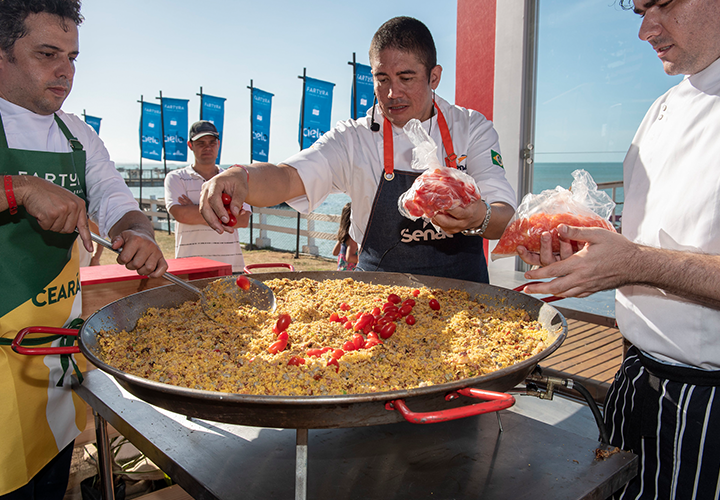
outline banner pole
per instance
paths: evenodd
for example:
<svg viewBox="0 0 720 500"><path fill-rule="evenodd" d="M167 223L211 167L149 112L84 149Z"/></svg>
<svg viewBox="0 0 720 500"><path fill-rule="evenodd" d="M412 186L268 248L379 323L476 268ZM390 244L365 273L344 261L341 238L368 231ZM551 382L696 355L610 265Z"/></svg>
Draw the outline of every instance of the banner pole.
<svg viewBox="0 0 720 500"><path fill-rule="evenodd" d="M250 79L250 85L246 88L250 89L250 156L250 162L252 165L253 159L253 128L254 106L254 94L253 79ZM254 249L253 240L253 214L251 214L249 221L249 249Z"/></svg>
<svg viewBox="0 0 720 500"><path fill-rule="evenodd" d="M199 120L203 120L203 90L201 85L200 87L200 93L198 94L196 94L200 96L200 103Z"/></svg>
<svg viewBox="0 0 720 500"><path fill-rule="evenodd" d="M142 152L142 132L144 116L143 95L141 95L140 103L141 107L140 136L140 149L139 178L139 202L140 210L143 211L142 204L142 175L143 171L142 166L142 161L143 157Z"/></svg>
<svg viewBox="0 0 720 500"><path fill-rule="evenodd" d="M297 76L303 80L303 87L301 105L301 113L300 136L300 149L302 152L304 140L304 119L305 103L306 81L306 69L304 66L302 77ZM296 247L295 258L299 258L300 234L300 221L301 219L299 211L297 214Z"/></svg>
<svg viewBox="0 0 720 500"><path fill-rule="evenodd" d="M165 142L164 127L164 122L163 101L162 92L160 89L158 99L160 99L161 125L162 143L163 159L164 173L164 177L168 176L167 175L167 170ZM167 220L168 226L168 234L172 234L170 222L170 217L166 207Z"/></svg>
<svg viewBox="0 0 720 500"><path fill-rule="evenodd" d="M353 68L353 83L352 85L353 95L351 107L351 116L353 120L357 120L357 98L358 100L357 90L356 54L354 51L352 61L347 64L351 64Z"/></svg>

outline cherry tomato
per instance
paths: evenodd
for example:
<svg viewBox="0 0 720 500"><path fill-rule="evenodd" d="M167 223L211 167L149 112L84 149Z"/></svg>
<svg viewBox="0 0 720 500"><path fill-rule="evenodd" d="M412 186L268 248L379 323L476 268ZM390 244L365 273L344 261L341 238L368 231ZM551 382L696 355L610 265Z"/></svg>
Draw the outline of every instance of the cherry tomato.
<svg viewBox="0 0 720 500"><path fill-rule="evenodd" d="M346 353L342 350L344 349L335 349L331 355L333 359L339 359Z"/></svg>
<svg viewBox="0 0 720 500"><path fill-rule="evenodd" d="M411 314L405 318L405 322L409 325L413 326L416 322L416 321L415 317Z"/></svg>
<svg viewBox="0 0 720 500"><path fill-rule="evenodd" d="M246 291L251 288L251 283L247 277L243 275L239 275L236 281L237 286L243 290Z"/></svg>
<svg viewBox="0 0 720 500"><path fill-rule="evenodd" d="M382 311L386 311L388 308L397 307L393 303L389 302L386 302L382 307Z"/></svg>
<svg viewBox="0 0 720 500"><path fill-rule="evenodd" d="M344 328L348 330L349 330L353 328L353 326L352 322L348 320L344 325Z"/></svg>
<svg viewBox="0 0 720 500"><path fill-rule="evenodd" d="M333 312L330 317L329 320L331 322L339 322L340 319L338 314L335 312Z"/></svg>
<svg viewBox="0 0 720 500"><path fill-rule="evenodd" d="M359 331L365 329L365 327L369 325L371 326L374 321L374 317L369 313L365 313L357 320L353 328L355 331Z"/></svg>
<svg viewBox="0 0 720 500"><path fill-rule="evenodd" d="M375 307L372 311L371 314L376 318L378 318L382 313L380 308L379 307Z"/></svg>
<svg viewBox="0 0 720 500"><path fill-rule="evenodd" d="M388 302L395 304L397 304L401 302L401 298L396 294L392 294L392 293L388 295Z"/></svg>
<svg viewBox="0 0 720 500"><path fill-rule="evenodd" d="M400 308L399 313L401 317L407 316L412 310L413 309L412 306L405 304L407 305L404 305Z"/></svg>
<svg viewBox="0 0 720 500"><path fill-rule="evenodd" d="M365 348L368 349L377 345L380 345L381 343L382 342L378 339L369 339L366 343Z"/></svg>
<svg viewBox="0 0 720 500"><path fill-rule="evenodd" d="M379 340L378 333L374 332L371 331L371 332L367 334L368 340L373 339Z"/></svg>
<svg viewBox="0 0 720 500"><path fill-rule="evenodd" d="M414 289L416 290L413 290L412 294L414 297L418 297L420 293L420 290L418 289Z"/></svg>
<svg viewBox="0 0 720 500"><path fill-rule="evenodd" d="M333 365L336 366L336 372L340 371L339 370L339 364L337 359L333 358L328 361L327 366Z"/></svg>
<svg viewBox="0 0 720 500"><path fill-rule="evenodd" d="M228 227L233 227L237 224L237 220L235 216L233 214L229 213L228 214L228 221L225 225L230 226Z"/></svg>
<svg viewBox="0 0 720 500"><path fill-rule="evenodd" d="M396 324L394 323L387 323L382 329L379 333L380 338L385 339L387 339L391 337L395 332L396 328Z"/></svg>
<svg viewBox="0 0 720 500"><path fill-rule="evenodd" d="M346 303L344 302L340 304L339 308L343 311L348 311L351 307Z"/></svg>
<svg viewBox="0 0 720 500"><path fill-rule="evenodd" d="M353 335L352 340L357 349L362 349L365 345L365 340L362 335L358 333Z"/></svg>
<svg viewBox="0 0 720 500"><path fill-rule="evenodd" d="M343 348L346 352L351 351L357 350L357 348L351 339L348 342L347 340L343 346Z"/></svg>
<svg viewBox="0 0 720 500"><path fill-rule="evenodd" d="M438 301L434 298L429 301L429 307L434 310L438 310L440 309L440 305Z"/></svg>
<svg viewBox="0 0 720 500"><path fill-rule="evenodd" d="M291 322L291 315L285 313L280 315L276 323L276 327L279 332L285 331L288 327Z"/></svg>
<svg viewBox="0 0 720 500"><path fill-rule="evenodd" d="M278 336L276 341L267 349L270 354L275 354L284 350L287 345L288 341L288 336L287 332L281 332Z"/></svg>
<svg viewBox="0 0 720 500"><path fill-rule="evenodd" d="M224 206L230 205L231 201L232 201L232 197L228 194L224 192L223 192L221 196L222 202Z"/></svg>
<svg viewBox="0 0 720 500"><path fill-rule="evenodd" d="M292 356L288 361L288 365L293 366L298 366L304 364L306 362L304 358L296 356Z"/></svg>
<svg viewBox="0 0 720 500"><path fill-rule="evenodd" d="M383 309L385 314L393 314L398 312L399 311L398 307L394 305L387 306L389 307Z"/></svg>
<svg viewBox="0 0 720 500"><path fill-rule="evenodd" d="M373 325L369 324L363 329L363 333L366 335L371 332L373 331Z"/></svg>
<svg viewBox="0 0 720 500"><path fill-rule="evenodd" d="M413 307L416 305L416 301L412 299L407 299L403 302L403 306L408 305L411 307Z"/></svg>

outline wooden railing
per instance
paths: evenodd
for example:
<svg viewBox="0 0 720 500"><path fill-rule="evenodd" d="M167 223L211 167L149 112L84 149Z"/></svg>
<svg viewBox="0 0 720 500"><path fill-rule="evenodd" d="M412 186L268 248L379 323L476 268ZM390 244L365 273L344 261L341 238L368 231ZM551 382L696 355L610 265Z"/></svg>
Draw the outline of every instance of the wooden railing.
<svg viewBox="0 0 720 500"><path fill-rule="evenodd" d="M315 231L315 223L318 221L334 223L336 229L341 216L314 213L308 214L301 214L293 210L273 208L263 208L253 207L253 221L250 227L250 243L259 248L268 248L273 246L269 233L274 232L295 235L297 244L296 251L313 255L320 255L315 239L335 241L337 237L337 231L331 232ZM150 199L142 198L142 209L152 222L155 229L167 229L171 227L169 221L174 220L167 212L164 199ZM280 225L268 223L268 216L276 216L287 220L287 224ZM307 229L300 229L300 223L302 219L307 220ZM299 241L300 237L307 238L307 244L300 246Z"/></svg>

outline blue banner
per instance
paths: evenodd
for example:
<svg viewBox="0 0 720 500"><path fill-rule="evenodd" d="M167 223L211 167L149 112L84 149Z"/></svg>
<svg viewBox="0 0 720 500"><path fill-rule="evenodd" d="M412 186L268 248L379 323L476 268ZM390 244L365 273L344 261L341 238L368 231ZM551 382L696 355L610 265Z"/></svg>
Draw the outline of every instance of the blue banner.
<svg viewBox="0 0 720 500"><path fill-rule="evenodd" d="M374 91L373 77L371 71L371 67L363 64L355 63L355 84L351 91L352 100L351 105L351 118L356 119L365 116L368 109L372 106ZM357 98L355 95L355 90L357 90Z"/></svg>
<svg viewBox="0 0 720 500"><path fill-rule="evenodd" d="M162 158L162 141L161 110L160 105L147 102L142 102L140 131L141 145L141 157L160 161Z"/></svg>
<svg viewBox="0 0 720 500"><path fill-rule="evenodd" d="M305 77L304 100L304 116L300 116L299 143L302 150L310 146L325 133L330 130L333 88L335 84L315 79L309 77Z"/></svg>
<svg viewBox="0 0 720 500"><path fill-rule="evenodd" d="M187 161L187 137L189 129L188 120L188 100L168 98L162 98L163 123L165 140L165 159L173 161L183 162Z"/></svg>
<svg viewBox="0 0 720 500"><path fill-rule="evenodd" d="M220 138L220 145L217 158L215 163L220 164L220 159L222 147L224 112L224 104L226 99L205 94L201 94L201 119L209 121L213 123L218 131Z"/></svg>
<svg viewBox="0 0 720 500"><path fill-rule="evenodd" d="M251 161L258 161L267 162L269 153L269 145L270 125L272 98L274 94L266 92L257 88L252 88L252 150Z"/></svg>
<svg viewBox="0 0 720 500"><path fill-rule="evenodd" d="M101 122L101 118L88 115L84 115L85 122L93 128L98 135L99 135L100 125Z"/></svg>

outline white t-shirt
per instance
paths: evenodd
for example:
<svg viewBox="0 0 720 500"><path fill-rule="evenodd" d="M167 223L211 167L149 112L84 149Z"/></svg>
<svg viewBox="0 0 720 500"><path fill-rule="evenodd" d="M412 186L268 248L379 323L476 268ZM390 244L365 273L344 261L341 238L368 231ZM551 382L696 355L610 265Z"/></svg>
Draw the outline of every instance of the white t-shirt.
<svg viewBox="0 0 720 500"><path fill-rule="evenodd" d="M88 216L98 223L100 234L106 238L110 228L128 212L134 210L139 210L139 206L121 175L117 172L114 162L110 160L109 154L102 141L91 127L78 117L60 110L56 113L83 146L86 153L86 195L89 201ZM36 151L59 152L70 152L72 147L55 121L53 115L43 116L0 98L0 111L9 148ZM62 187L69 180L62 178L45 178ZM26 175L35 175L35 172L27 171Z"/></svg>
<svg viewBox="0 0 720 500"><path fill-rule="evenodd" d="M175 258L194 257L202 257L226 263L231 264L234 273L242 272L245 266L238 232L219 234L207 225L181 223L176 221L175 240ZM169 172L164 181L166 206L169 211L172 206L180 205L179 198L183 195L187 196L194 204L198 205L202 187L205 179L193 169L192 165ZM243 209L251 212L251 206L244 202ZM222 168L218 167L221 173Z"/></svg>
<svg viewBox="0 0 720 500"><path fill-rule="evenodd" d="M663 249L720 254L720 59L703 71L686 78L657 100L649 110L638 130L624 162L624 186L623 235L640 244ZM630 342L661 360L681 363L707 369L720 370L720 311L695 304L659 289L642 286L626 286L618 290L616 298L616 316L620 330Z"/></svg>
<svg viewBox="0 0 720 500"><path fill-rule="evenodd" d="M374 119L380 126L380 132L370 131L370 108L367 116L360 119L339 122L334 129L323 135L313 146L302 151L283 162L296 168L305 186L306 196L287 201L291 206L300 212L307 213L317 208L329 194L337 192L347 193L352 201L350 236L358 243L362 242L378 185L384 171L383 156L383 119L378 107ZM491 122L478 112L451 105L441 98L435 98L446 119L459 165L467 167L467 173L474 178L483 197L489 202L504 202L516 207L516 196L505 175L500 156L498 136ZM394 141L394 169L412 172L411 166L413 145L402 128L393 127ZM436 115L422 123L424 129L430 129L430 134L436 145L440 162L443 166L445 154Z"/></svg>

